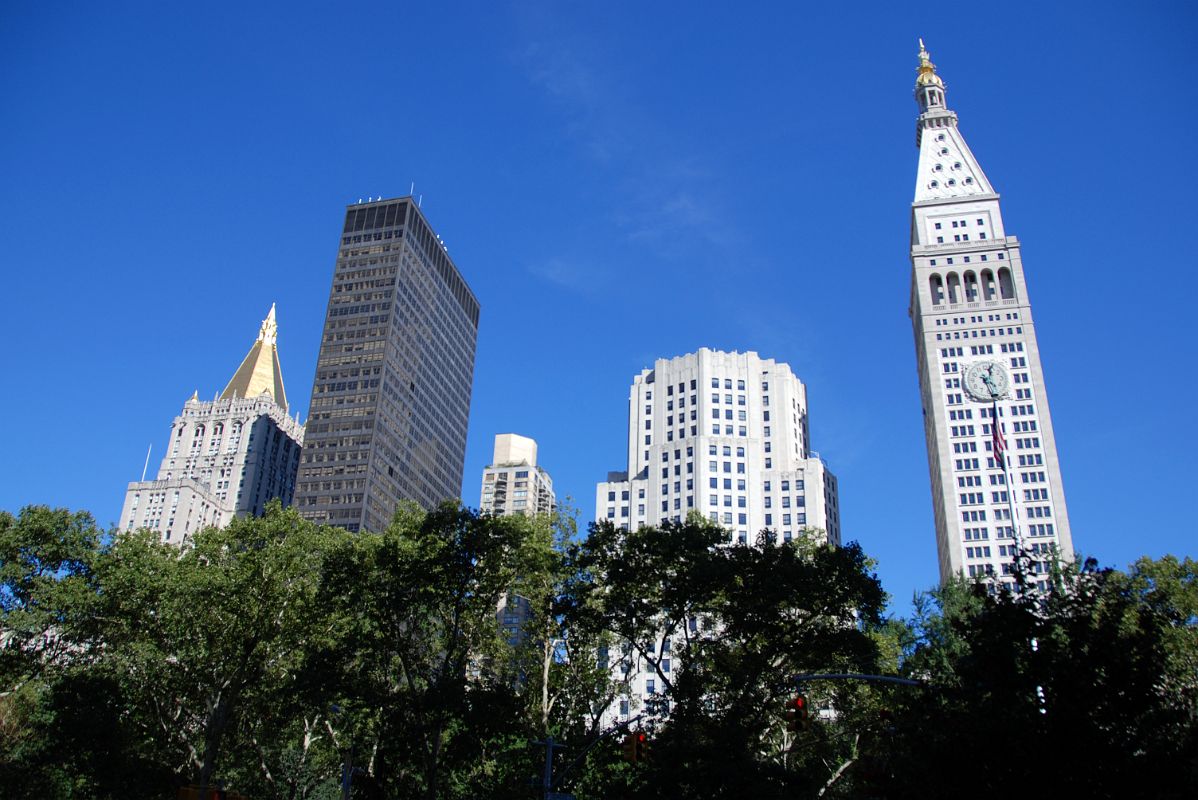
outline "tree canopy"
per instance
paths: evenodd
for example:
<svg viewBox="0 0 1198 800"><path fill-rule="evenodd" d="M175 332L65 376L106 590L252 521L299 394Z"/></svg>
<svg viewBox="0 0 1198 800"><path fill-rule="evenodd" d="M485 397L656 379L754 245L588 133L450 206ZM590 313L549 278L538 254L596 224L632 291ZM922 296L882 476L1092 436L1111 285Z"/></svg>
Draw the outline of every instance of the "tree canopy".
<svg viewBox="0 0 1198 800"><path fill-rule="evenodd" d="M886 617L884 591L859 545L820 545L818 534L781 545L765 535L752 545L728 544L727 531L698 518L630 532L599 522L580 537L570 517L491 517L449 504L430 512L403 506L385 532L355 534L314 524L275 504L264 516L201 532L183 547L160 543L151 533L106 533L87 514L38 507L0 516L0 795L13 798L169 797L181 786L223 787L253 798L337 798L350 772L356 798L530 798L540 796L546 736L566 747L554 757L554 790L585 798L1001 796L1017 791L1093 796L1190 797L1198 784L1198 568L1191 559L1142 559L1123 572L1089 562L1061 568L1050 592L1016 595L961 581L922 595L910 620ZM633 727L648 736L650 756L634 765L623 760L620 740ZM907 676L919 686L807 678L817 672ZM802 691L813 714L804 725L787 719L786 707Z"/></svg>

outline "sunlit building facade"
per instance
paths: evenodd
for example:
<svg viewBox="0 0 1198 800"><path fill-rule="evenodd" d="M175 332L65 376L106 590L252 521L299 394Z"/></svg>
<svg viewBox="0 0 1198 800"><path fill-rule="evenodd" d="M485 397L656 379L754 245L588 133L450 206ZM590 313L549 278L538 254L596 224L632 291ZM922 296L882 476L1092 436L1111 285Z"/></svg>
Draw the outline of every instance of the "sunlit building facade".
<svg viewBox="0 0 1198 800"><path fill-rule="evenodd" d="M154 480L129 483L119 525L122 530L150 528L168 542L181 544L205 526L223 527L237 515L260 515L269 501L279 499L287 506L292 498L305 430L289 413L277 350L276 311L272 305L257 338L221 395L210 401L201 400L195 392L173 422L167 450Z"/></svg>
<svg viewBox="0 0 1198 800"><path fill-rule="evenodd" d="M945 86L922 43L915 92L920 111L915 133L919 159L911 223L911 286L909 312L913 326L922 399L941 580L957 575L987 577L1011 583L1018 540L1030 555L1034 573L1047 572L1053 553L1072 559L1072 540L1041 359L1018 239L1005 230L999 197L963 138L956 114L945 105ZM1006 469L993 450L1005 446ZM998 438L991 426L1000 425Z"/></svg>
<svg viewBox="0 0 1198 800"><path fill-rule="evenodd" d="M480 497L480 511L497 515L553 513L557 507L551 476L537 464L537 443L533 439L515 434L500 434L495 437L492 463L484 467Z"/></svg>

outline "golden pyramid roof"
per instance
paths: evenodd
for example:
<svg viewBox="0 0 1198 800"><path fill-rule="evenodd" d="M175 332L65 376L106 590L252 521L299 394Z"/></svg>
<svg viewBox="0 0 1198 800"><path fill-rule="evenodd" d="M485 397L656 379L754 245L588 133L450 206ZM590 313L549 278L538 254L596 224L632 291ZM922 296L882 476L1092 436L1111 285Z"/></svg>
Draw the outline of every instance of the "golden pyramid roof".
<svg viewBox="0 0 1198 800"><path fill-rule="evenodd" d="M262 323L257 339L221 395L221 400L235 397L252 398L268 393L285 412L288 408L277 350L277 327L275 307L273 303L267 317Z"/></svg>

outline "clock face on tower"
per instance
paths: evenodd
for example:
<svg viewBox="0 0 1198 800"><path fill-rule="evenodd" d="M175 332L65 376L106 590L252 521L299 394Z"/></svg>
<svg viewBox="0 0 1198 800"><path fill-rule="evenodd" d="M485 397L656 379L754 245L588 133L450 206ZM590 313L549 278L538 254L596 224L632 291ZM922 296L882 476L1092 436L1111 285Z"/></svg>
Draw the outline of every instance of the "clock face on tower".
<svg viewBox="0 0 1198 800"><path fill-rule="evenodd" d="M966 390L974 399L985 402L990 402L1001 399L1007 395L1010 381L1007 372L1001 363L994 361L984 361L972 364L966 371L964 383Z"/></svg>

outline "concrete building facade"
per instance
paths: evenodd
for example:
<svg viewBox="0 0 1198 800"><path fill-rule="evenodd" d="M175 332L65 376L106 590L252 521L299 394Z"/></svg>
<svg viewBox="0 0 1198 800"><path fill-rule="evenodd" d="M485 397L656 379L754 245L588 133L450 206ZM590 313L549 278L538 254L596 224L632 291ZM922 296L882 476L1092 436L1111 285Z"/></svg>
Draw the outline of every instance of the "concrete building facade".
<svg viewBox="0 0 1198 800"><path fill-rule="evenodd" d="M289 413L277 351L277 322L273 305L252 347L221 395L212 401L201 401L195 392L173 422L167 450L154 480L133 482L128 486L119 524L122 530L145 528L157 531L165 542L182 543L204 526L225 526L235 515L260 515L269 501L278 498L287 506L292 498L305 430Z"/></svg>
<svg viewBox="0 0 1198 800"><path fill-rule="evenodd" d="M760 358L756 352L730 353L702 348L694 353L670 359L660 359L634 379L629 395L628 470L612 473L596 487L596 518L630 529L682 519L694 510L731 531L729 540L750 543L766 528L784 542L815 529L832 544L839 544L841 535L836 477L810 448L806 388L786 364Z"/></svg>
<svg viewBox="0 0 1198 800"><path fill-rule="evenodd" d="M346 211L322 335L295 498L296 507L304 517L351 530L381 530L388 525L399 502L408 498L429 509L461 494L480 305L412 197L353 204Z"/></svg>
<svg viewBox="0 0 1198 800"><path fill-rule="evenodd" d="M762 532L781 543L801 538L840 545L841 535L837 479L810 446L806 388L786 364L762 358L755 352L721 352L703 348L692 354L660 360L634 378L629 397L628 470L614 473L597 485L595 517L628 530L682 520L695 511L728 530L730 543L753 544ZM603 655L624 691L604 713L605 726L635 717L657 690L657 674L627 646ZM663 670L670 671L670 650L682 641L659 638L652 646L660 656ZM719 635L699 619L691 619L690 635Z"/></svg>
<svg viewBox="0 0 1198 800"><path fill-rule="evenodd" d="M915 94L920 110L915 133L919 159L911 222L911 285L909 311L913 326L927 445L941 580L961 574L1010 582L1017 541L1032 555L1034 570L1047 572L1052 553L1072 559L1072 540L1044 377L1018 238L1005 230L998 196L960 133L957 115L945 105L945 86L921 41ZM995 448L1005 448L1005 454L996 459Z"/></svg>
<svg viewBox="0 0 1198 800"><path fill-rule="evenodd" d="M500 434L495 437L492 463L484 468L482 479L480 511L499 515L553 513L556 509L556 500L551 477L537 462L537 443L533 439L513 434Z"/></svg>

